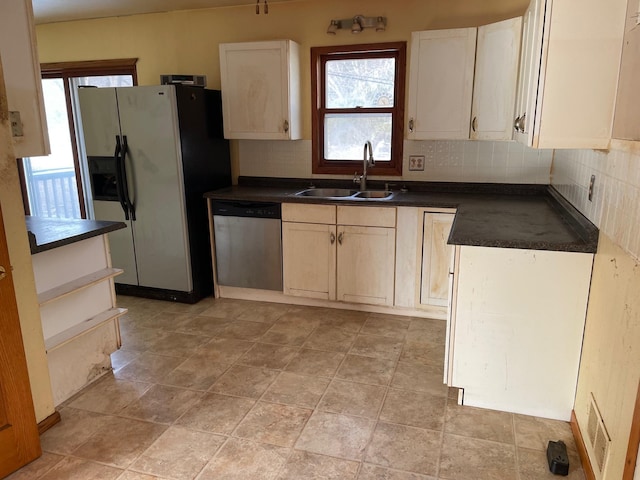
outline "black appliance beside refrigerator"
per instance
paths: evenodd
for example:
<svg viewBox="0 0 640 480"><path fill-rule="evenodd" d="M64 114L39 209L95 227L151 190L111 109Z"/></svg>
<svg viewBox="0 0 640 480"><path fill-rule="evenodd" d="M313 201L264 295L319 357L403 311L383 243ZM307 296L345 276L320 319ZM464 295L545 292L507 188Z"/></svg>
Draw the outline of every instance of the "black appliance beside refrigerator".
<svg viewBox="0 0 640 480"><path fill-rule="evenodd" d="M231 185L229 143L223 137L221 95L219 91L181 85L163 85L114 88L80 88L79 96L83 135L92 190L94 217L99 220L124 221L129 228L110 233L109 238L113 266L124 269L125 273L115 278L117 293L190 303L212 294L213 280L207 209L203 194L208 191Z"/></svg>

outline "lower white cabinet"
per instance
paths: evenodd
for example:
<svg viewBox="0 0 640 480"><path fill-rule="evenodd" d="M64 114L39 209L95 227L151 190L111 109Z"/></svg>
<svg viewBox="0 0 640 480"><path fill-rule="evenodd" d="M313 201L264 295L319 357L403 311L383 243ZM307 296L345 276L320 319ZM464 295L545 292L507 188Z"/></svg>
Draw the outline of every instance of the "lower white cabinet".
<svg viewBox="0 0 640 480"><path fill-rule="evenodd" d="M285 294L320 299L393 306L394 293L395 243L395 208L319 205L282 204L283 258L283 281Z"/></svg>
<svg viewBox="0 0 640 480"><path fill-rule="evenodd" d="M420 294L419 305L447 306L449 297L449 274L453 267L453 246L447 244L454 217L454 213L437 213L426 211L423 217L423 233Z"/></svg>
<svg viewBox="0 0 640 480"><path fill-rule="evenodd" d="M456 250L455 276L448 334L447 384L464 389L463 403L467 405L568 421L570 417L575 395L593 258L593 254L585 253L460 246Z"/></svg>

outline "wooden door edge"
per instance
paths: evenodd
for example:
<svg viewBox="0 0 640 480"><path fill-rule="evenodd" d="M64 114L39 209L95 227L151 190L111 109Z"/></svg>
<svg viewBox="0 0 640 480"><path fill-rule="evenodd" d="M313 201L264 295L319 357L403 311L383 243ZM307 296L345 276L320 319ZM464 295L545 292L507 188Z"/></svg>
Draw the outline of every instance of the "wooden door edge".
<svg viewBox="0 0 640 480"><path fill-rule="evenodd" d="M61 421L61 417L60 412L56 410L50 415L40 422L39 422L37 426L39 435L41 435Z"/></svg>
<svg viewBox="0 0 640 480"><path fill-rule="evenodd" d="M638 387L630 432L627 452L625 459L625 464L623 472L623 480L632 480L634 477L636 464L637 462L638 450L640 446L640 381Z"/></svg>
<svg viewBox="0 0 640 480"><path fill-rule="evenodd" d="M572 410L570 424L578 452L584 472L586 480L596 480L596 479L587 451L586 447L574 410Z"/></svg>

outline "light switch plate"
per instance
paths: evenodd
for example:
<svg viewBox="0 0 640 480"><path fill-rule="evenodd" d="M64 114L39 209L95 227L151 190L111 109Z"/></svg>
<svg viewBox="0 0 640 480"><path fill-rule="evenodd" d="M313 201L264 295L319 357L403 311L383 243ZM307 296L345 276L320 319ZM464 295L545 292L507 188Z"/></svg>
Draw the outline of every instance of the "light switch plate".
<svg viewBox="0 0 640 480"><path fill-rule="evenodd" d="M412 171L424 171L424 164L425 156L423 155L413 155L409 156L409 170Z"/></svg>
<svg viewBox="0 0 640 480"><path fill-rule="evenodd" d="M10 111L9 114L11 129L13 137L22 137L23 135L22 121L21 120L19 111Z"/></svg>

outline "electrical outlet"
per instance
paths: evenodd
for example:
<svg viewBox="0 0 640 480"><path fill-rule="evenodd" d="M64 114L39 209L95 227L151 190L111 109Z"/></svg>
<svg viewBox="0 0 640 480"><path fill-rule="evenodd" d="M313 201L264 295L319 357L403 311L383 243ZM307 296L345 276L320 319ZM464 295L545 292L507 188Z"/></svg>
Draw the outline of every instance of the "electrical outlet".
<svg viewBox="0 0 640 480"><path fill-rule="evenodd" d="M424 164L425 156L423 155L413 155L409 156L409 170L412 171L424 171Z"/></svg>
<svg viewBox="0 0 640 480"><path fill-rule="evenodd" d="M595 180L596 179L595 175L591 175L589 184L588 189L588 199L591 203L593 197Z"/></svg>

